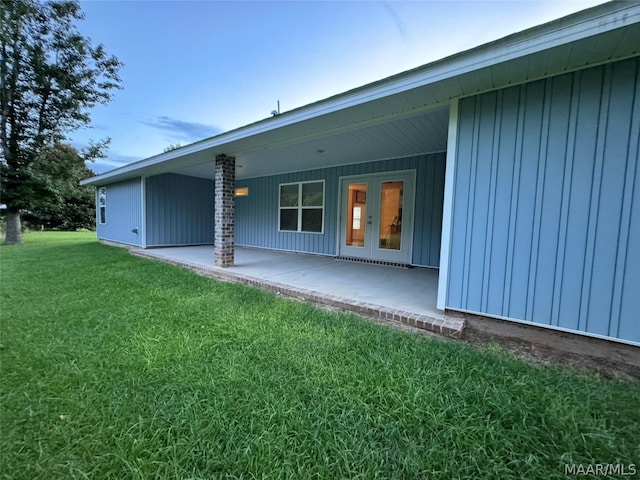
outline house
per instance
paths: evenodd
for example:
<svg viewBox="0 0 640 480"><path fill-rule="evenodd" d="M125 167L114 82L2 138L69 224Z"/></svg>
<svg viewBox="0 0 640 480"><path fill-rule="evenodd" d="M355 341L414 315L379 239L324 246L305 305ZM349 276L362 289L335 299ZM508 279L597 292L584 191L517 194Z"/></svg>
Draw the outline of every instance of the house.
<svg viewBox="0 0 640 480"><path fill-rule="evenodd" d="M640 345L640 3L610 2L527 30L365 86L99 175L82 182L97 187L97 238L144 248L183 245L215 244L215 263L222 268L233 264L234 245L338 256L388 264L402 264L439 269L437 308Z"/></svg>

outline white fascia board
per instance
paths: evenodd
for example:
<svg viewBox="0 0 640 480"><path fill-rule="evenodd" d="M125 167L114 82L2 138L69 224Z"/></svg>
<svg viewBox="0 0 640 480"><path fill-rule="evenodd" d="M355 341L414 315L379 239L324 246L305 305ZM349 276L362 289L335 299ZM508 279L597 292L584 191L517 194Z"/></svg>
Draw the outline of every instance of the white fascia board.
<svg viewBox="0 0 640 480"><path fill-rule="evenodd" d="M640 3L613 1L500 39L399 74L296 109L183 147L148 158L82 181L80 185L100 185L133 177L142 173L147 168L192 154L221 147L236 141L296 124L318 117L416 88L421 87L487 67L532 54L640 22Z"/></svg>

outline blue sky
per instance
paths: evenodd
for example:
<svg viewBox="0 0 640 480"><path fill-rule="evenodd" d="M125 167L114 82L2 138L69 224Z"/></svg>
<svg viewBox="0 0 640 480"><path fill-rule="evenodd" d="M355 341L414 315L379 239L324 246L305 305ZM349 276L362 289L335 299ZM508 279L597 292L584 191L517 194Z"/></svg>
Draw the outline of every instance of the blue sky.
<svg viewBox="0 0 640 480"><path fill-rule="evenodd" d="M73 144L82 148L89 140L112 139L107 158L96 161L90 167L99 173L160 153L170 144L183 145L269 117L279 101L284 112L418 66L527 28L603 2L602 0L502 1L292 1L288 2L158 1L80 1L86 18L78 28L95 43L101 43L125 64L121 72L124 89L116 92L114 102L92 110L92 127L71 134Z"/></svg>

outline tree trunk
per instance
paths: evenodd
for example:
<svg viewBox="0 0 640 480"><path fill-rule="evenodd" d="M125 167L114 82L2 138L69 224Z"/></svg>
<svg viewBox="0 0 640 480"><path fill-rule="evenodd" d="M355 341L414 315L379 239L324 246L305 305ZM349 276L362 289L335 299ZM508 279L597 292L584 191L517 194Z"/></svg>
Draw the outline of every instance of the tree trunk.
<svg viewBox="0 0 640 480"><path fill-rule="evenodd" d="M6 212L6 238L4 243L7 245L19 244L22 243L21 220L19 211L14 209L8 208Z"/></svg>

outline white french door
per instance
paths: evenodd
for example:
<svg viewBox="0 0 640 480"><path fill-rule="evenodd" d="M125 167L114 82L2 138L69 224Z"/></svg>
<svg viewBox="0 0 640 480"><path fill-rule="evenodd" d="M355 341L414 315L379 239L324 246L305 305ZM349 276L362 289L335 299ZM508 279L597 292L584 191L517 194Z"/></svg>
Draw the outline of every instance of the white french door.
<svg viewBox="0 0 640 480"><path fill-rule="evenodd" d="M344 256L402 263L410 263L411 259L415 178L415 171L403 171L362 176L343 177L340 181L340 202L339 255Z"/></svg>

